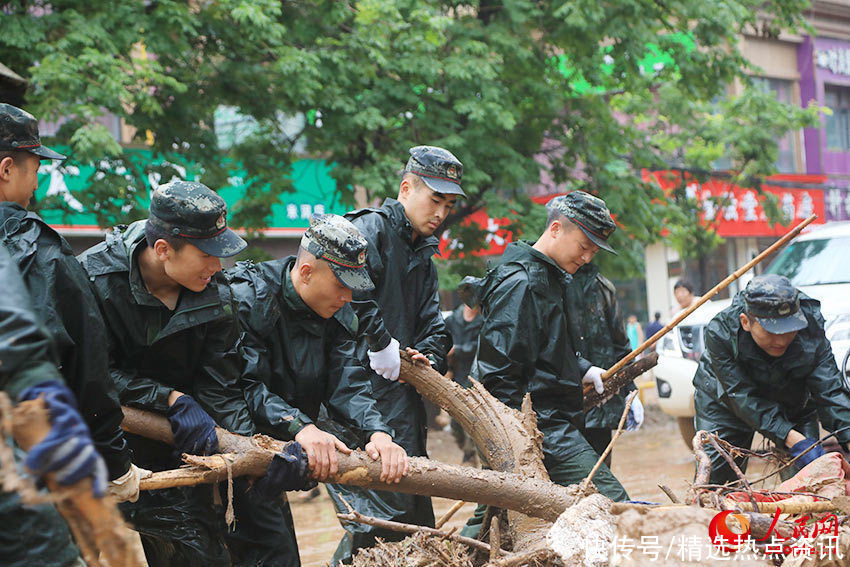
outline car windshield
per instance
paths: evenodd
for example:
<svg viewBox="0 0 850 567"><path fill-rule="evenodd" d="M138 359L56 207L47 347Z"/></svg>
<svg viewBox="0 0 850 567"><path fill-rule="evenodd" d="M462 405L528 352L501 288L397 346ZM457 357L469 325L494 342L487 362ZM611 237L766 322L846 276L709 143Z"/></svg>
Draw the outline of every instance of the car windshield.
<svg viewBox="0 0 850 567"><path fill-rule="evenodd" d="M767 269L766 273L782 275L788 277L795 286L806 286L824 284L850 283L850 262L840 261L850 249L850 236L836 238L800 241L793 243L784 250Z"/></svg>

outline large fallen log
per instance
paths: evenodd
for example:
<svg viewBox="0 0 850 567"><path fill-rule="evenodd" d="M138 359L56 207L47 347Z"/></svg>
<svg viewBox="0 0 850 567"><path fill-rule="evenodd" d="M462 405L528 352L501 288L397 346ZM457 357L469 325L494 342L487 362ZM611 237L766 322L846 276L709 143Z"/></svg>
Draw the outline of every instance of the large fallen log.
<svg viewBox="0 0 850 567"><path fill-rule="evenodd" d="M354 451L351 455L337 454L339 464L338 471L328 482L367 488L479 502L521 512L527 515L553 521L574 500L569 490L546 480L502 472L446 464L419 457L411 458L410 473L397 484L388 484L380 480L381 465L361 451ZM221 428L216 428L222 455L204 456L183 455L188 467L158 472L141 481L140 488L146 490L211 483L227 480L228 476L263 476L275 453L282 451L287 443L262 435L247 437L231 433ZM173 436L167 419L159 415L134 408L123 407L125 418L121 425L126 431L173 445Z"/></svg>
<svg viewBox="0 0 850 567"><path fill-rule="evenodd" d="M416 364L402 351L401 379L414 387L421 395L447 411L464 429L479 449L491 470L482 470L448 465L420 458L411 458L411 473L399 483L388 485L380 481L380 465L361 452L356 452L349 456L339 454L339 471L332 482L369 488L443 497L481 503L508 510L509 533L514 551L528 551L545 545L545 535L554 520L581 497L577 486L563 487L550 482L543 461L542 440L529 397L525 398L521 412L508 408L473 379L470 388L464 388L426 365ZM203 457L186 457L189 469L157 473L142 482L142 489L153 489L179 482L189 484L227 479L228 467L231 475L263 475L273 453L282 449L283 443L265 436L243 437L218 429L219 445L225 456ZM171 429L163 417L126 407L123 428L130 432L171 443ZM654 358L648 357L645 361L623 370L620 377L625 383L654 365ZM593 395L585 401L591 406L602 402L613 388L613 381L602 396Z"/></svg>

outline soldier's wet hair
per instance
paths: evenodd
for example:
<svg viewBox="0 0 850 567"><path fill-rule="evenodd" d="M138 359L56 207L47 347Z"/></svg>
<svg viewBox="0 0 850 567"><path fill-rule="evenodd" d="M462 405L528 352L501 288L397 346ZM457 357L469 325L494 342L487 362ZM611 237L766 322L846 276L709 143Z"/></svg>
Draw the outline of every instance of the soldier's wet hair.
<svg viewBox="0 0 850 567"><path fill-rule="evenodd" d="M414 173L410 172L405 172L402 177L402 181L408 180L416 190L425 189L430 189L425 183L420 176Z"/></svg>
<svg viewBox="0 0 850 567"><path fill-rule="evenodd" d="M689 281L685 279L679 279L674 285L674 291L679 288L683 288L687 290L691 293L694 293L694 288L693 284Z"/></svg>
<svg viewBox="0 0 850 567"><path fill-rule="evenodd" d="M13 162L17 164L21 163L21 159L25 152L21 151L12 150L10 151L0 151L0 161L8 157L12 158Z"/></svg>
<svg viewBox="0 0 850 567"><path fill-rule="evenodd" d="M176 251L178 251L183 248L188 242L186 239L174 236L161 229L157 228L151 222L145 222L145 236L148 247L153 248L157 240L164 239L168 245Z"/></svg>
<svg viewBox="0 0 850 567"><path fill-rule="evenodd" d="M579 227L555 208L551 208L548 212L547 216L546 227L547 229L554 221L560 221L562 226L566 229L571 230Z"/></svg>
<svg viewBox="0 0 850 567"><path fill-rule="evenodd" d="M306 262L308 262L316 259L315 255L314 255L304 248L299 245L296 257L296 266L299 266Z"/></svg>

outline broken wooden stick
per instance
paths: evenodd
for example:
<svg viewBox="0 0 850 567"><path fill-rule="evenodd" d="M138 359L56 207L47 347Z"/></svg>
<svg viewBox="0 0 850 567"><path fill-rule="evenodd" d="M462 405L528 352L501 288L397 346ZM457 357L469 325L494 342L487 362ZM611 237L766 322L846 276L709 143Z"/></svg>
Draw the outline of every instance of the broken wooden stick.
<svg viewBox="0 0 850 567"><path fill-rule="evenodd" d="M381 467L380 461L374 461L363 451L355 451L350 455L338 454L338 472L326 482L376 489L477 502L517 511L553 522L573 501L572 493L566 488L544 479L532 478L505 472L450 465L420 457L410 457L410 473L398 483L388 484L380 481ZM263 476L276 452L282 452L287 443L262 435L248 437L237 435L217 427L220 450L228 456L232 476ZM226 480L228 472L224 461L218 456L197 456L183 455L188 467L154 473L139 484L142 491L174 486L189 486ZM123 407L125 419L121 426L128 432L173 444L173 438L167 418L135 408Z"/></svg>
<svg viewBox="0 0 850 567"><path fill-rule="evenodd" d="M512 567L542 565L549 565L552 560L558 559L557 553L547 548L543 548L519 554L514 554L507 557L486 563L483 567Z"/></svg>
<svg viewBox="0 0 850 567"><path fill-rule="evenodd" d="M52 494L59 496L56 507L68 524L86 563L91 567L140 567L146 564L137 536L128 528L111 497L96 498L92 491L92 479L85 478L69 486L61 486L49 472L45 477L46 484ZM12 417L12 434L17 444L24 450L28 450L43 440L49 433L51 428L48 408L42 398L21 402L11 409Z"/></svg>
<svg viewBox="0 0 850 567"><path fill-rule="evenodd" d="M490 562L494 562L499 558L500 544L501 539L500 536L499 524L500 520L498 516L491 517L491 520L489 530L489 540L491 543L489 558Z"/></svg>
<svg viewBox="0 0 850 567"><path fill-rule="evenodd" d="M694 483L689 490L686 499L687 504L698 504L702 507L703 503L699 496L699 492L696 487L708 483L710 477L711 467L711 461L703 447L705 441L708 437L708 433L703 430L697 431L692 441L692 447L696 461L696 470Z"/></svg>
<svg viewBox="0 0 850 567"><path fill-rule="evenodd" d="M772 514L778 509L783 514L811 514L838 511L844 514L850 514L850 498L840 496L834 498L830 501L802 502L786 502L782 501L770 502L757 502L757 508L748 502L742 502L734 504L742 511L747 512L758 512Z"/></svg>
<svg viewBox="0 0 850 567"><path fill-rule="evenodd" d="M461 500L456 502L442 517L437 520L435 524L435 528L439 529L451 519L451 518L467 503Z"/></svg>
<svg viewBox="0 0 850 567"><path fill-rule="evenodd" d="M589 485L593 477L601 466L606 458L613 448L622 433L630 408L634 399L638 392L634 390L627 399L619 421L617 430L606 448L600 456L588 475L579 485L579 490L581 494L586 494Z"/></svg>
<svg viewBox="0 0 850 567"><path fill-rule="evenodd" d="M347 514L337 514L338 518L343 521L370 525L388 530L411 534L418 533L423 533L434 536L459 542L472 548L479 549L487 553L491 553L491 546L486 543L470 538L428 527L411 524L402 523L366 516L350 508L351 511Z"/></svg>
<svg viewBox="0 0 850 567"><path fill-rule="evenodd" d="M726 461L742 483L753 507L753 511L758 511L756 499L752 489L744 474L735 462L733 457L719 445L716 434L710 433L705 435L714 448Z"/></svg>

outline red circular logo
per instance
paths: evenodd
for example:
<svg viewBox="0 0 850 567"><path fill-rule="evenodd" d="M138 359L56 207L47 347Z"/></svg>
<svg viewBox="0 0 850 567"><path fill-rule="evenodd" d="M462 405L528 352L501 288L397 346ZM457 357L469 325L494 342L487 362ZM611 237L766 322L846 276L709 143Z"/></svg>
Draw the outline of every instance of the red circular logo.
<svg viewBox="0 0 850 567"><path fill-rule="evenodd" d="M732 552L737 551L740 546L745 543L750 534L750 526L749 519L745 515L731 511L723 511L714 516L709 525L709 535L713 543L721 549ZM729 516L733 517L738 523L741 533L737 533L730 528L727 522Z"/></svg>

